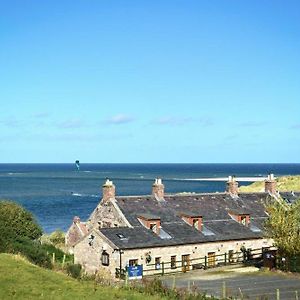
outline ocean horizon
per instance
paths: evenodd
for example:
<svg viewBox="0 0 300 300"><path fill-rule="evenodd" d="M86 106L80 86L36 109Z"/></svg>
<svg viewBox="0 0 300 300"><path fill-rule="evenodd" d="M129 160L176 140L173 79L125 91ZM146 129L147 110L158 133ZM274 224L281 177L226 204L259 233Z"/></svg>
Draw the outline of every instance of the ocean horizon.
<svg viewBox="0 0 300 300"><path fill-rule="evenodd" d="M75 163L51 163L13 163L0 163L0 199L8 199L19 203L33 213L46 233L59 229L66 231L70 225L74 216L78 216L85 221L101 199L103 183L107 177L112 180L116 186L116 195L143 195L150 194L153 180L158 177L162 178L165 185L166 193L193 192L199 193L212 192L223 192L225 188L225 179L230 175L249 178L265 177L268 173L273 173L277 176L300 175L300 163L270 164L255 163L250 164L244 163L173 163L123 163L108 164L100 163L81 163L79 172ZM253 181L247 179L239 184L246 185Z"/></svg>

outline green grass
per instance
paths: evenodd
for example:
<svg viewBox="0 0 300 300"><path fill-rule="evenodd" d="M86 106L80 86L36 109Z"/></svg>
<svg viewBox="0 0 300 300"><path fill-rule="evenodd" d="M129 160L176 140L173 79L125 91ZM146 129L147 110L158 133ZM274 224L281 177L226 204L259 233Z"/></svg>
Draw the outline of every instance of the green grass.
<svg viewBox="0 0 300 300"><path fill-rule="evenodd" d="M149 299L155 300L164 299L160 296L152 296L139 293L112 286L103 287L99 285L95 286L93 281L78 281L63 274L38 267L29 263L23 259L21 257L2 253L0 256L0 299L73 299L71 300L80 299L103 299L107 300L112 299L128 299L132 300Z"/></svg>
<svg viewBox="0 0 300 300"><path fill-rule="evenodd" d="M298 176L287 176L279 177L276 179L277 183L277 190L282 191L280 192L289 191L300 191L300 175L296 175ZM239 190L241 191L239 192L263 192L264 190L264 182L255 182L247 186L241 186Z"/></svg>

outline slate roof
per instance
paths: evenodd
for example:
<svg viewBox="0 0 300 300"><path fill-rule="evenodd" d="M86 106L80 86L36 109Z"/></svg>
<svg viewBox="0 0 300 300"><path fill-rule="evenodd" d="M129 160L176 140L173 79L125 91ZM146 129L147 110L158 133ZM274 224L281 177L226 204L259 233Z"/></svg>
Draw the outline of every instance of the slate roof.
<svg viewBox="0 0 300 300"><path fill-rule="evenodd" d="M165 195L165 201L159 201L152 196L120 197L116 197L116 203L133 228L126 227L108 228L101 228L100 231L119 248L124 249L131 249L199 243L234 240L262 238L263 234L263 223L267 217L264 206L264 203L269 194L263 193L240 194L239 197L232 197L226 193L214 193L212 194L170 195ZM145 216L159 218L161 222L161 226L164 231L171 236L171 239L164 239L142 225L137 218L140 216ZM203 226L205 230L199 231L184 222L180 216L185 213L191 215L201 215L203 218ZM250 214L250 222L251 226L245 226L233 220L229 213L231 211ZM125 238L119 238L117 234L122 234Z"/></svg>
<svg viewBox="0 0 300 300"><path fill-rule="evenodd" d="M99 228L100 232L103 234L120 249L131 249L201 243L234 240L263 238L263 224L267 217L264 205L265 200L270 197L268 193L245 193L241 194L237 197L233 197L226 193L214 193L212 194L170 195L165 195L165 201L159 201L152 196L144 196L116 197L116 202L122 212L129 222L134 227ZM142 225L137 218L143 216L150 218L160 219L162 229L171 236L171 239L164 239ZM181 217L182 214L203 216L203 228L202 233L183 221ZM243 225L232 219L230 212L250 215L250 226ZM291 203L300 197L300 193L281 193L281 196L289 203ZM117 234L120 234L126 238L119 238Z"/></svg>

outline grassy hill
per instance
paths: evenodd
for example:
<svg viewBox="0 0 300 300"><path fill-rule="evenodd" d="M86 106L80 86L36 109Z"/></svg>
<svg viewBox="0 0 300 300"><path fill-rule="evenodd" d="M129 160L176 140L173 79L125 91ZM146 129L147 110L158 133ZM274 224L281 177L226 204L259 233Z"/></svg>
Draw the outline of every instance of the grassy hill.
<svg viewBox="0 0 300 300"><path fill-rule="evenodd" d="M298 176L287 176L279 177L276 179L277 183L277 190L282 191L300 191L300 175L296 175ZM239 192L263 192L264 190L264 182L255 182L247 186L241 186L239 190L241 191Z"/></svg>
<svg viewBox="0 0 300 300"><path fill-rule="evenodd" d="M103 299L107 300L114 299L130 299L134 300L151 299L153 300L164 299L160 296L152 296L114 287L93 286L95 285L92 281L78 281L65 275L49 270L38 267L29 263L20 257L1 253L0 258L0 299L85 299Z"/></svg>

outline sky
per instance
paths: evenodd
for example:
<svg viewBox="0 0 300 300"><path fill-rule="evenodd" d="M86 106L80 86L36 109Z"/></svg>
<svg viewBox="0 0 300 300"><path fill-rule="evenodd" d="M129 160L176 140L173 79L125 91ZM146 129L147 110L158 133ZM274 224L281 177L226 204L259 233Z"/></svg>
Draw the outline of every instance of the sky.
<svg viewBox="0 0 300 300"><path fill-rule="evenodd" d="M241 163L300 163L300 1L253 0L249 1L232 0L216 1L162 0L141 1L121 0L31 1L0 0L0 163L70 163L78 159L83 163Z"/></svg>

